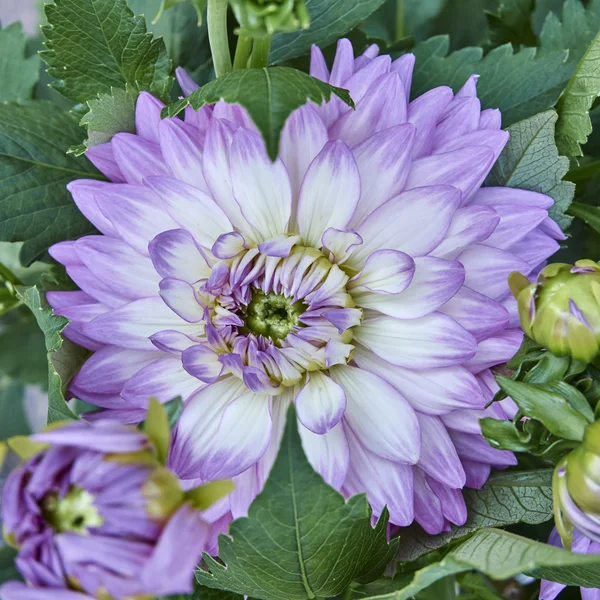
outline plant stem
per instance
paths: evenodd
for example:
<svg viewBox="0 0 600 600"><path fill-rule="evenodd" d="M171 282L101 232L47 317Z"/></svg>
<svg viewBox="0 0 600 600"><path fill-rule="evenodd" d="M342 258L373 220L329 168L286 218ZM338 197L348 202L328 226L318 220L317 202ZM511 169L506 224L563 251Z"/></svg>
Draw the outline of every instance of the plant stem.
<svg viewBox="0 0 600 600"><path fill-rule="evenodd" d="M238 39L236 49L233 66L233 70L243 69L247 68L253 44L253 40L250 36L240 35Z"/></svg>
<svg viewBox="0 0 600 600"><path fill-rule="evenodd" d="M456 600L456 585L454 576L449 576L435 582L424 591L425 597L432 600Z"/></svg>
<svg viewBox="0 0 600 600"><path fill-rule="evenodd" d="M268 66L268 60L271 42L271 36L253 40L254 44L252 54L250 61L250 67L255 68L259 68Z"/></svg>
<svg viewBox="0 0 600 600"><path fill-rule="evenodd" d="M228 4L227 0L208 0L207 11L207 25L210 45L213 63L217 77L221 76L232 70L232 65L228 42L227 23L227 12Z"/></svg>
<svg viewBox="0 0 600 600"><path fill-rule="evenodd" d="M395 38L395 42L405 37L405 23L404 21L405 17L405 13L404 0L396 0L396 17Z"/></svg>

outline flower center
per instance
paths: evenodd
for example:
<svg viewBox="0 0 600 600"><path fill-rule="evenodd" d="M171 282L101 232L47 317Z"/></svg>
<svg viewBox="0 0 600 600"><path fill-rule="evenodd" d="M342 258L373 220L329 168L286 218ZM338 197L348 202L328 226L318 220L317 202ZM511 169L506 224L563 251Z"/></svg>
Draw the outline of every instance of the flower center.
<svg viewBox="0 0 600 600"><path fill-rule="evenodd" d="M255 290L247 307L245 319L245 327L252 333L276 340L285 339L290 332L299 324L299 317L305 310L306 306L300 301L295 302L281 294L271 293L266 294L259 290Z"/></svg>
<svg viewBox="0 0 600 600"><path fill-rule="evenodd" d="M48 495L44 500L42 510L45 520L57 533L72 532L85 535L89 528L100 527L104 522L93 502L95 498L86 491L74 486L62 499L55 493Z"/></svg>

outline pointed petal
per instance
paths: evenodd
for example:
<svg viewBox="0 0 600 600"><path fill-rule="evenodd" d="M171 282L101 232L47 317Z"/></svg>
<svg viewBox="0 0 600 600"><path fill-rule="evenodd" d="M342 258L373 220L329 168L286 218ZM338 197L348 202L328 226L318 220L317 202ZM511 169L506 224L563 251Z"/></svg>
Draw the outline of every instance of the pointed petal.
<svg viewBox="0 0 600 600"><path fill-rule="evenodd" d="M343 388L346 395L347 403L344 420L366 448L385 459L402 463L414 464L418 460L421 441L418 422L415 412L399 392L383 379L374 374L355 367L343 366L335 366L330 371L331 378ZM377 404L375 408L372 401L377 398Z"/></svg>
<svg viewBox="0 0 600 600"><path fill-rule="evenodd" d="M161 120L160 114L164 104L146 91L142 91L137 98L135 114L135 118L136 134L146 140L153 143L157 144L159 141L158 127Z"/></svg>
<svg viewBox="0 0 600 600"><path fill-rule="evenodd" d="M476 354L470 359L465 362L465 367L469 369L471 372L476 373L493 366L507 362L517 351L522 341L523 333L520 329L507 330L496 336L484 340L479 343Z"/></svg>
<svg viewBox="0 0 600 600"><path fill-rule="evenodd" d="M137 135L128 133L116 133L111 141L115 159L128 183L133 184L141 184L146 177L168 175L168 171L161 152L160 146Z"/></svg>
<svg viewBox="0 0 600 600"><path fill-rule="evenodd" d="M114 157L114 153L110 142L98 144L87 149L85 155L92 163L99 170L109 179L115 183L125 183L126 181Z"/></svg>
<svg viewBox="0 0 600 600"><path fill-rule="evenodd" d="M196 298L196 293L193 287L189 283L173 278L166 278L161 280L159 295L170 308L183 319L190 323L197 323L203 320L204 314L204 309L199 303Z"/></svg>
<svg viewBox="0 0 600 600"><path fill-rule="evenodd" d="M317 371L307 376L307 382L295 399L298 420L308 429L316 434L324 434L333 428L341 419L346 408L346 396L342 387L324 374Z"/></svg>
<svg viewBox="0 0 600 600"><path fill-rule="evenodd" d="M446 367L457 365L474 356L477 346L475 339L452 319L439 313L433 313L419 319L403 320L385 316L364 321L362 325L354 330L356 340L390 363L408 368L423 369Z"/></svg>

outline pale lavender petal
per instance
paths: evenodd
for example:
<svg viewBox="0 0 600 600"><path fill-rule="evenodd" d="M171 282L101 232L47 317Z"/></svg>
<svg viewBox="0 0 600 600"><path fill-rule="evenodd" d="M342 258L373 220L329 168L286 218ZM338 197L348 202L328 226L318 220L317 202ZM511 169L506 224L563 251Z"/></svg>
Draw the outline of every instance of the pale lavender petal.
<svg viewBox="0 0 600 600"><path fill-rule="evenodd" d="M498 335L479 342L476 354L472 358L465 362L465 367L469 369L471 372L476 373L493 366L507 362L517 351L523 339L523 332L519 329L508 329Z"/></svg>
<svg viewBox="0 0 600 600"><path fill-rule="evenodd" d="M559 250L560 246L558 242L539 229L535 229L510 248L510 252L520 259L526 262L532 268L537 266L541 263L549 258Z"/></svg>
<svg viewBox="0 0 600 600"><path fill-rule="evenodd" d="M453 98L452 90L448 87L442 86L433 89L418 97L408 105L408 114L407 121L415 126L416 133L412 150L412 158L415 159L430 154L434 138L433 133L437 124L445 110Z"/></svg>
<svg viewBox="0 0 600 600"><path fill-rule="evenodd" d="M93 597L86 594L67 590L64 588L33 588L23 583L15 581L10 581L3 584L0 588L0 595L3 600L94 600Z"/></svg>
<svg viewBox="0 0 600 600"><path fill-rule="evenodd" d="M115 159L111 142L106 143L98 144L87 149L85 155L92 163L99 170L109 179L115 183L124 183L126 181Z"/></svg>
<svg viewBox="0 0 600 600"><path fill-rule="evenodd" d="M97 198L95 192L104 190L108 191L112 190L112 184L102 181L79 179L71 182L67 184L67 188L71 194L76 205L83 215L103 234L113 236L117 236L117 231L109 219L104 214L101 210L98 202L103 200Z"/></svg>
<svg viewBox="0 0 600 600"><path fill-rule="evenodd" d="M301 237L297 235L290 236L283 234L267 240L258 245L258 249L263 255L282 258L288 257L294 245L295 245L301 241Z"/></svg>
<svg viewBox="0 0 600 600"><path fill-rule="evenodd" d="M393 61L391 66L391 70L399 74L402 80L405 94L406 101L409 101L413 70L415 63L415 55L408 53Z"/></svg>
<svg viewBox="0 0 600 600"><path fill-rule="evenodd" d="M465 135L477 130L479 124L480 108L480 101L475 97L468 97L460 98L457 96L446 111L443 118L436 126L433 144L433 152L437 153L441 147L450 142Z"/></svg>
<svg viewBox="0 0 600 600"><path fill-rule="evenodd" d="M462 525L466 522L467 516L467 508L462 493L460 489L454 489L435 480L434 478L428 477L428 482L434 492L439 499L445 518L455 525Z"/></svg>
<svg viewBox="0 0 600 600"><path fill-rule="evenodd" d="M492 448L482 436L463 433L454 431L450 431L451 438L461 458L473 461L485 461L495 466L500 467L512 466L517 464L517 460L513 453L503 450L499 450Z"/></svg>
<svg viewBox="0 0 600 600"><path fill-rule="evenodd" d="M480 489L485 484L489 477L491 471L491 467L489 463L484 463L462 459L462 463L466 474L466 486L475 489Z"/></svg>
<svg viewBox="0 0 600 600"><path fill-rule="evenodd" d="M431 535L439 533L444 529L445 521L442 511L440 501L431 488L424 473L420 469L414 468L414 516L415 520L425 531Z"/></svg>
<svg viewBox="0 0 600 600"><path fill-rule="evenodd" d="M520 240L547 218L547 213L544 209L533 206L503 205L494 206L496 212L500 219L498 226L485 242L484 244L502 249L508 249Z"/></svg>
<svg viewBox="0 0 600 600"><path fill-rule="evenodd" d="M501 114L500 110L496 109L487 109L482 111L480 116L479 127L480 130L496 130L500 129L502 125L501 118Z"/></svg>
<svg viewBox="0 0 600 600"><path fill-rule="evenodd" d="M362 244L362 238L353 229L342 229L328 228L323 234L321 238L321 242L323 249L330 252L332 262L341 264L346 261L348 257L352 252L355 246Z"/></svg>
<svg viewBox="0 0 600 600"><path fill-rule="evenodd" d="M156 348L164 352L179 354L191 346L197 343L193 338L174 330L164 330L150 336L150 339Z"/></svg>
<svg viewBox="0 0 600 600"><path fill-rule="evenodd" d="M191 375L201 381L208 383L214 383L220 376L223 370L224 363L219 360L219 356L210 348L202 344L198 344L185 349L182 354L181 358L184 369Z"/></svg>
<svg viewBox="0 0 600 600"><path fill-rule="evenodd" d="M316 434L324 434L332 429L341 419L346 409L346 394L341 386L325 375L317 371L307 376L307 381L296 397L295 402L298 419L306 428Z"/></svg>
<svg viewBox="0 0 600 600"><path fill-rule="evenodd" d="M313 44L311 47L310 68L310 75L325 82L329 82L329 71L322 52L317 45Z"/></svg>
<svg viewBox="0 0 600 600"><path fill-rule="evenodd" d="M159 143L159 124L161 120L160 114L164 104L147 92L143 91L139 94L136 104L135 118L136 130L137 135L155 144Z"/></svg>
<svg viewBox="0 0 600 600"><path fill-rule="evenodd" d="M126 133L117 133L112 139L111 143L116 160L126 180L131 184L141 184L146 177L154 175L167 175L169 174L162 155L160 146L156 143L151 142L137 135Z"/></svg>
<svg viewBox="0 0 600 600"><path fill-rule="evenodd" d="M199 303L196 298L196 293L193 287L189 283L173 278L167 278L160 281L160 290L159 295L168 306L183 319L190 323L198 323L203 319L204 313L204 309Z"/></svg>
<svg viewBox="0 0 600 600"><path fill-rule="evenodd" d="M413 278L415 270L415 261L405 253L394 250L380 250L373 253L368 257L362 270L352 281L348 289L353 289L358 292L367 290L384 294L398 294L404 291L410 284Z"/></svg>
<svg viewBox="0 0 600 600"><path fill-rule="evenodd" d="M182 67L177 67L175 70L177 81L183 92L187 96L193 93L199 86L191 77Z"/></svg>
<svg viewBox="0 0 600 600"><path fill-rule="evenodd" d="M484 187L477 191L472 201L474 204L489 205L495 207L501 205L514 205L534 207L546 209L550 208L554 203L553 199L546 195L541 193L532 191L506 187Z"/></svg>
<svg viewBox="0 0 600 600"><path fill-rule="evenodd" d="M403 320L385 316L365 320L361 326L355 330L355 339L360 343L388 362L408 368L423 369L446 367L458 365L473 357L477 348L475 338L451 318L439 313L434 313L418 319Z"/></svg>
<svg viewBox="0 0 600 600"><path fill-rule="evenodd" d="M222 259L230 259L240 254L246 247L246 242L242 234L235 232L230 232L219 236L213 245L211 250L215 257Z"/></svg>

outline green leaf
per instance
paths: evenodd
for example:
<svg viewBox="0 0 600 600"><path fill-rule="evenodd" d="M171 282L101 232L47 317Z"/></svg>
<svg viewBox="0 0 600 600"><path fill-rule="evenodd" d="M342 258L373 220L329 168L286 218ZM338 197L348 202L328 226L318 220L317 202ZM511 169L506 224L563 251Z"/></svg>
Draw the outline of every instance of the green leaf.
<svg viewBox="0 0 600 600"><path fill-rule="evenodd" d="M542 578L568 585L591 587L600 587L600 555L585 555L573 553L497 529L484 529L477 532L451 551L440 561L416 571L411 583L394 592L376 596L368 596L372 600L407 600L422 590L444 577L473 570L481 572L495 580L505 580L524 572L537 578Z"/></svg>
<svg viewBox="0 0 600 600"><path fill-rule="evenodd" d="M29 264L44 255L48 247L57 242L77 238L95 231L93 227L79 211L66 188L67 183L78 178L104 178L85 157L76 158L65 154L69 147L81 141L81 131L75 118L48 102L31 102L24 105L0 104L0 241L24 241L20 254L22 264Z"/></svg>
<svg viewBox="0 0 600 600"><path fill-rule="evenodd" d="M562 95L557 106L559 118L556 124L557 147L560 153L570 157L582 156L581 144L585 143L592 130L592 125L589 112L595 99L600 95L600 33L598 33L577 66Z"/></svg>
<svg viewBox="0 0 600 600"><path fill-rule="evenodd" d="M293 110L302 106L309 100L317 104L328 101L333 93L350 106L354 107L352 100L346 90L332 86L295 69L284 67L273 67L257 69L245 69L233 71L200 88L184 99L169 105L163 109L163 116L175 116L188 105L196 110L207 104L213 104L221 100L230 103L238 103L246 109L264 138L268 154L274 161L278 153L280 134L287 119Z"/></svg>
<svg viewBox="0 0 600 600"><path fill-rule="evenodd" d="M427 553L446 545L450 540L463 537L479 529L486 527L498 527L518 523L539 524L552 519L552 468L532 471L494 473L481 489L464 489L464 496L468 511L468 517L465 525L452 527L451 531L435 535L428 535L420 528L413 525L403 531L397 559L403 561L412 561Z"/></svg>
<svg viewBox="0 0 600 600"><path fill-rule="evenodd" d="M540 53L551 52L561 50L569 50L569 61L573 66L581 59L589 45L600 29L600 0L593 0L585 5L579 0L566 0L563 5L562 12L562 20L557 16L560 12L551 11L547 14L539 37Z"/></svg>
<svg viewBox="0 0 600 600"><path fill-rule="evenodd" d="M31 433L24 403L24 387L22 383L3 376L0 380L0 414L2 417L0 420L0 440L5 440L11 437L21 435L27 435ZM0 469L2 465L2 461L0 461Z"/></svg>
<svg viewBox="0 0 600 600"><path fill-rule="evenodd" d="M97 98L86 102L89 109L80 122L80 126L86 126L88 136L83 145L76 147L71 150L77 155L82 154L87 148L110 141L115 134L121 132L135 133L135 108L137 93L117 88L113 88L110 94L103 94Z"/></svg>
<svg viewBox="0 0 600 600"><path fill-rule="evenodd" d="M456 577L461 588L470 592L479 600L504 600L505 597L497 592L485 577L477 573L469 572Z"/></svg>
<svg viewBox="0 0 600 600"><path fill-rule="evenodd" d="M510 43L517 48L522 45L535 47L537 40L532 28L531 18L535 7L535 0L501 0L496 13L486 12L489 27L487 44L486 45L490 47L496 47L506 43Z"/></svg>
<svg viewBox="0 0 600 600"><path fill-rule="evenodd" d="M564 51L551 52L538 56L536 48L523 48L516 54L510 44L498 47L483 57L483 49L474 47L468 47L449 54L449 37L437 36L416 45L413 50L416 60L411 92L413 98L437 86L447 85L457 91L473 73L479 74L478 93L483 108L499 108L502 112L503 122L505 126L529 117L554 106L572 71L572 66L565 63L568 53Z"/></svg>
<svg viewBox="0 0 600 600"><path fill-rule="evenodd" d="M565 398L554 390L551 384L537 385L516 381L503 376L497 376L496 380L504 393L512 398L519 408L523 415L536 419L545 425L551 433L560 438L580 442L583 438L583 433L590 420L577 410L573 408Z"/></svg>
<svg viewBox="0 0 600 600"><path fill-rule="evenodd" d="M27 37L23 32L19 22L0 29L0 80L2 84L0 88L0 102L23 102L30 99L39 76L40 64L39 58L36 54L25 59Z"/></svg>
<svg viewBox="0 0 600 600"><path fill-rule="evenodd" d="M278 456L263 490L250 507L248 517L235 520L230 526L229 536L219 535L219 556L226 566L205 554L204 559L211 572L200 570L195 574L198 582L213 588L223 589L267 600L301 600L318 596L334 596L342 592L353 579L367 575L378 576L395 551L397 540L388 545L386 539L387 511L381 516L375 530L371 526L371 511L364 495L354 496L346 502L341 494L325 484L321 476L314 472L304 454L297 428L293 405L288 413L286 429ZM380 565L379 574L374 571Z"/></svg>
<svg viewBox="0 0 600 600"><path fill-rule="evenodd" d="M160 402L152 396L149 400L148 410L146 415L146 419L144 423L143 430L155 447L157 459L160 463L165 464L168 455L171 438L171 430L169 424L169 419L166 411Z"/></svg>
<svg viewBox="0 0 600 600"><path fill-rule="evenodd" d="M575 202L570 205L568 212L572 215L581 219L600 234L600 207L591 206Z"/></svg>
<svg viewBox="0 0 600 600"><path fill-rule="evenodd" d="M44 338L31 314L22 314L21 311L28 312L24 307L17 311L18 317L12 322L4 324L0 331L0 373L24 384L47 386L47 360L44 350Z"/></svg>
<svg viewBox="0 0 600 600"><path fill-rule="evenodd" d="M56 315L48 305L38 286L34 286L26 288L18 288L18 295L34 315L41 330L44 334L48 361L48 396L49 400L48 413L48 423L68 419L77 419L78 417L71 411L66 402L65 395L67 385L89 355L88 351L62 338L61 333L69 321L64 317Z"/></svg>
<svg viewBox="0 0 600 600"><path fill-rule="evenodd" d="M134 15L124 0L56 0L54 4L46 5L45 10L49 25L43 28L47 50L40 54L50 67L49 73L58 80L53 85L54 89L75 102L84 103L102 94L111 94L113 88L125 89L127 85L133 91L148 90L156 96L165 99L173 82L169 74L171 65L162 39L154 39L147 32L144 17Z"/></svg>
<svg viewBox="0 0 600 600"><path fill-rule="evenodd" d="M383 4L385 0L345 0L341 2L330 0L306 0L305 4L309 12L311 21L309 29L288 33L280 33L273 36L270 55L270 62L274 64L299 56L310 50L312 44L324 47L340 38L355 27Z"/></svg>
<svg viewBox="0 0 600 600"><path fill-rule="evenodd" d="M0 584L1 584L7 581L14 580L22 581L22 578L15 565L15 559L17 554L17 550L8 546L0 546Z"/></svg>
<svg viewBox="0 0 600 600"><path fill-rule="evenodd" d="M559 155L554 140L555 124L558 117L554 111L549 110L515 124L508 128L511 137L485 182L489 186L504 186L541 192L553 198L555 203L548 213L564 230L570 224L571 218L565 214L573 198L575 187L573 183L561 180L570 167L568 159Z"/></svg>
<svg viewBox="0 0 600 600"><path fill-rule="evenodd" d="M167 414L169 426L172 430L176 424L180 416L183 409L183 403L181 397L177 397L163 404L163 407Z"/></svg>

